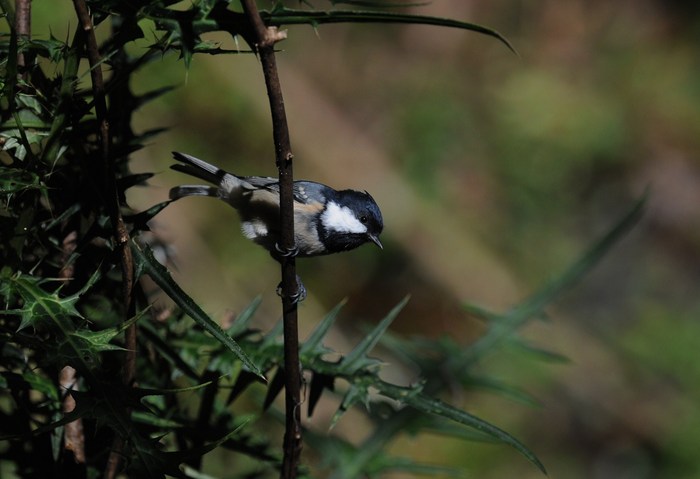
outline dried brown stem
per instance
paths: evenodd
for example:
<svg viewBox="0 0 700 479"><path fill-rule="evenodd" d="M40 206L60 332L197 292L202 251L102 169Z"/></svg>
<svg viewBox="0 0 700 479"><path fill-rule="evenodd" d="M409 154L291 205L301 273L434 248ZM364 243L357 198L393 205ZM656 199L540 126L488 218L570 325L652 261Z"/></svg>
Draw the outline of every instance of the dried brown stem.
<svg viewBox="0 0 700 479"><path fill-rule="evenodd" d="M99 128L101 162L103 166L106 191L106 204L110 214L117 251L120 258L122 277L122 297L126 321L133 313L132 291L134 280L134 268L132 255L128 244L129 234L120 211L119 198L116 183L116 170L115 163L111 150L111 141L107 111L105 88L101 65L102 59L97 42L92 21L85 0L73 0L74 7L86 39L87 55L89 61L94 102ZM123 367L123 383L127 386L133 385L135 379L136 363L136 330L133 323L125 332L125 346L126 350ZM122 437L115 437L108 463L103 476L110 479L116 476L120 466L124 442Z"/></svg>
<svg viewBox="0 0 700 479"><path fill-rule="evenodd" d="M76 463L80 464L84 464L86 460L85 451L85 439L82 420L80 417L64 426L64 449L72 454ZM78 384L77 372L72 366L64 366L59 373L59 383L61 387L65 392L63 399L62 409L65 414L75 410L76 402L71 393L72 390L77 390ZM67 234L62 243L61 263L63 266L59 272L59 278L66 282L70 281L73 277L74 273L74 264L70 258L76 249L78 236L77 232L74 229Z"/></svg>
<svg viewBox="0 0 700 479"><path fill-rule="evenodd" d="M293 167L289 133L281 88L275 59L274 44L287 36L273 27L266 27L260 15L254 0L242 0L242 6L255 34L255 45L252 45L259 55L265 79L271 112L277 165L279 173L280 193L281 248L287 251L291 251L295 248L293 202ZM296 478L302 446L300 411L301 373L299 361L299 349L296 295L298 291L295 260L293 256L282 257L282 295L284 338L285 399L286 421L283 462L281 474L282 479Z"/></svg>
<svg viewBox="0 0 700 479"><path fill-rule="evenodd" d="M31 34L31 0L16 0L15 24L15 28L18 38L29 39ZM17 57L17 65L23 76L26 75L25 66L26 68L26 59L24 53L20 52Z"/></svg>
<svg viewBox="0 0 700 479"><path fill-rule="evenodd" d="M64 449L71 452L76 463L83 464L86 462L85 449L85 440L82 419L78 418L64 426ZM76 402L70 391L77 390L77 377L76 370L70 366L64 366L59 375L59 382L61 387L65 392L62 409L65 414L72 412L76 406Z"/></svg>

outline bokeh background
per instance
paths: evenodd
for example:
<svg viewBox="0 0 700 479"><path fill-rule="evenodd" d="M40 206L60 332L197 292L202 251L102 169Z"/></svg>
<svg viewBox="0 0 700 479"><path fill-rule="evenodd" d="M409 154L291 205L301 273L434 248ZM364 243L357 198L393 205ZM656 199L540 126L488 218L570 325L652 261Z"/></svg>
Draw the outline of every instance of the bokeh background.
<svg viewBox="0 0 700 479"><path fill-rule="evenodd" d="M347 296L334 347L347 352L357 340L361 325L378 320L408 293L412 300L392 327L397 333L435 337L449 335L467 344L481 332L481 324L463 312L467 302L501 312L563 270L648 189L650 202L643 220L584 281L549 308L549 321L533 323L522 333L532 341L569 359L551 364L527 360L506 347L481 364L484 371L520 386L539 402L534 406L498 395L455 392L450 400L514 434L538 455L554 478L700 478L700 295L700 3L653 0L617 1L436 0L407 9L415 13L449 17L487 25L503 33L519 52L517 56L493 39L464 31L417 26L354 26L292 27L277 56L295 155L295 176L345 188L368 189L377 200L385 216L384 251L368 246L346 254L297 262L310 295L300 308L302 336L333 306ZM168 168L171 150L185 151L243 175L276 175L267 100L257 58L243 55L196 56L188 71L176 57L166 57L142 71L133 87L139 93L171 84L177 89L142 109L135 125L138 131L164 126L170 128L133 156L132 170L158 172L149 185L128 198L136 210L166 199L169 188L190 180ZM205 198L190 198L171 205L157 217L153 230L172 245L178 282L214 317L221 320L242 309L255 295L264 295L257 325L268 328L279 316L277 263L239 234L239 221L228 205ZM403 439L393 446L397 453L428 461L463 466L472 478L542 477L534 467L509 448L420 437ZM71 8L36 1L33 30L38 34L67 32ZM232 39L213 34L209 39L225 48L236 48ZM399 381L412 382L414 373L395 372Z"/></svg>

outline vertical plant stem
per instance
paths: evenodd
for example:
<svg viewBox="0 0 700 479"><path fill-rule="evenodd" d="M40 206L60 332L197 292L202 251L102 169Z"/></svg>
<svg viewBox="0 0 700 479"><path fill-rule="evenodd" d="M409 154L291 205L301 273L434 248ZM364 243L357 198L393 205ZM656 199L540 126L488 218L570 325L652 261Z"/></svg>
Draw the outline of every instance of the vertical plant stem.
<svg viewBox="0 0 700 479"><path fill-rule="evenodd" d="M85 444L85 438L82 420L80 417L64 426L64 451L69 452L72 456L75 463L82 464L86 463ZM71 392L79 390L77 371L72 366L65 365L59 373L59 383L61 387L65 392L63 396L62 405L62 409L65 414L72 412L76 406L76 402ZM74 273L74 264L71 260L71 256L76 251L78 236L77 231L71 230L66 236L62 243L62 249L61 262L63 266L59 272L59 278L67 283L72 280Z"/></svg>
<svg viewBox="0 0 700 479"><path fill-rule="evenodd" d="M272 118L273 132L280 186L281 248L288 252L295 249L293 199L293 158L284 104L274 50L275 43L286 37L274 28L267 28L261 18L254 0L242 0L242 6L254 33L255 42L253 46L259 55L266 84ZM296 295L299 287L297 281L295 260L293 256L282 257L281 265L282 283L282 298L284 333L285 407L286 414L283 459L281 475L283 479L296 478L302 446L300 415L300 405L301 373L300 369Z"/></svg>
<svg viewBox="0 0 700 479"><path fill-rule="evenodd" d="M18 39L23 39L27 40L30 38L31 30L31 0L16 0L15 24L14 24ZM27 65L25 54L21 51L17 56L17 65L22 77L25 78L27 73L25 69Z"/></svg>
<svg viewBox="0 0 700 479"><path fill-rule="evenodd" d="M81 464L85 463L85 441L82 420L80 418L65 425L64 430L64 450L70 452L75 463ZM27 41L31 39L31 0L16 0L16 11L14 15L14 26L18 39ZM70 413L75 407L75 401L69 391L77 389L77 378L76 369L66 365L59 373L59 384L66 391L63 397L63 413ZM59 273L59 277L67 282L73 278L73 265L69 263L70 256L76 248L77 233L72 230L63 241L63 253L61 259L63 266ZM31 61L21 50L17 55L18 79L26 80L29 73L27 67Z"/></svg>
<svg viewBox="0 0 700 479"><path fill-rule="evenodd" d="M66 424L64 428L64 450L71 453L75 463L82 464L86 463L85 446L85 438L82 419L79 418ZM62 407L63 413L67 414L73 411L76 406L76 402L71 392L78 390L77 380L77 372L72 366L64 366L59 374L59 383L61 387L65 392L62 402Z"/></svg>
<svg viewBox="0 0 700 479"><path fill-rule="evenodd" d="M120 259L122 275L122 298L126 320L134 314L132 296L134 277L134 268L131 250L128 245L129 235L120 211L119 197L116 182L116 167L112 151L104 81L102 73L101 62L102 58L98 47L93 24L85 0L73 0L75 10L86 39L87 55L89 60L94 103L99 129L101 162L104 174L106 197L105 203L110 215L117 252ZM122 368L122 379L125 386L131 387L135 381L136 361L136 326L132 323L125 332L125 347L126 351ZM115 437L107 466L103 477L110 479L116 476L120 466L125 438Z"/></svg>

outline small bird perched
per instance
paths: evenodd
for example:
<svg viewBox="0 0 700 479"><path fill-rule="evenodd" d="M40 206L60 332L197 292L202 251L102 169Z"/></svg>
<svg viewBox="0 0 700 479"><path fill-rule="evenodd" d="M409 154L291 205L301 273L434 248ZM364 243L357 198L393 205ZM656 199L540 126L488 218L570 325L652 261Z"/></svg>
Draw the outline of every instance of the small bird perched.
<svg viewBox="0 0 700 479"><path fill-rule="evenodd" d="M356 248L369 241L382 248L379 238L383 228L382 216L378 206L369 193L352 190L337 190L319 183L308 181L295 181L293 188L294 201L295 249L291 254L303 257L332 254ZM280 196L278 179L269 177L243 177L234 175L187 154L173 152L174 158L183 164L171 165L171 168L209 182L217 186L184 185L170 189L170 197L173 201L186 196L209 196L219 198L234 207L241 217L243 235L267 249L276 260L288 254L280 249L281 234L280 229Z"/></svg>

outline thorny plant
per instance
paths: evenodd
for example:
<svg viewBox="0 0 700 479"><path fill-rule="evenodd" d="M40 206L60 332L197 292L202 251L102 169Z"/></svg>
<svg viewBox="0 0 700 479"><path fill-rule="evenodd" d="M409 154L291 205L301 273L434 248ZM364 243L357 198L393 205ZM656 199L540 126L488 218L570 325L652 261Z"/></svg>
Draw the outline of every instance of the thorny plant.
<svg viewBox="0 0 700 479"><path fill-rule="evenodd" d="M19 477L115 477L121 470L130 477L196 477L206 453L218 447L247 456L255 466L233 472L240 476L282 473L282 477L310 476L315 472L298 464L298 442L277 450L268 428L270 419L279 419L272 402L289 381L289 363L283 362L282 323L265 333L250 325L260 300L254 300L224 331L180 287L153 254L161 247L149 234L148 221L169 204L165 202L138 213L127 208L125 192L153 175L129 173L129 156L160 130L134 132L131 122L142 105L170 91L169 87L135 96L128 85L141 68L171 52L179 55L187 69L194 54L246 53L226 51L200 38L205 32L222 31L244 39L264 64L274 47L263 40L267 27L298 24L317 25L342 22L420 23L471 30L509 43L493 30L465 22L372 9L291 9L278 2L270 10L257 12L254 2L198 1L185 10L170 9L174 1L73 1L78 25L70 39L32 38L29 22L30 1L0 1L9 34L0 35L0 141L2 145L0 173L0 295L5 309L0 317L0 457ZM352 444L333 434L303 430L304 442L324 459L319 466L332 477L348 479L399 470L422 474L459 472L390 455L385 447L399 435L425 431L472 440L496 441L512 446L543 472L545 468L531 451L507 432L442 400L445 391L456 384L473 389L485 381L474 367L481 357L506 342L522 342L515 332L579 279L635 223L643 207L641 200L613 229L558 278L506 313L498 314L470 308L489 324L484 337L466 347L452 340L407 339L384 334L407 301L402 301L353 349L333 362L323 341L341 310L341 304L328 313L297 350L303 371L310 378L306 406L310 415L324 393L341 397L334 424L351 408L363 409L374 428L362 443ZM424 379L409 385L396 385L379 378L381 363L369 355L379 341L394 358L418 366ZM143 281L148 276L179 308L162 322L151 310ZM243 394L260 398L260 416L237 414L236 401ZM126 46L145 39L147 31L154 36L147 49L135 57ZM402 2L345 2L352 7L390 7ZM490 382L490 389L505 393L511 386ZM94 29L109 30L98 46ZM275 134L277 152L286 147ZM273 108L275 128L281 127Z"/></svg>

